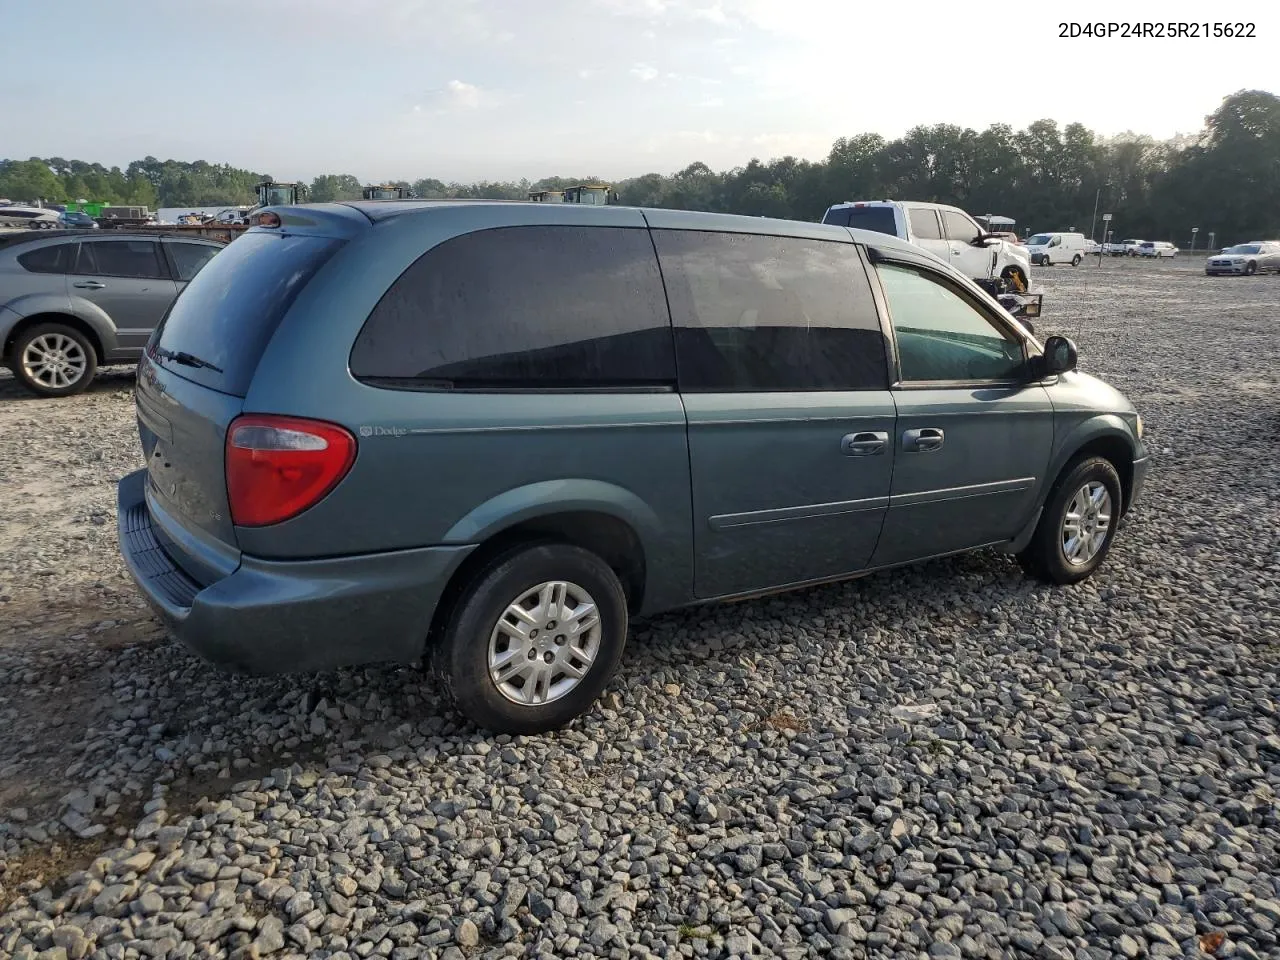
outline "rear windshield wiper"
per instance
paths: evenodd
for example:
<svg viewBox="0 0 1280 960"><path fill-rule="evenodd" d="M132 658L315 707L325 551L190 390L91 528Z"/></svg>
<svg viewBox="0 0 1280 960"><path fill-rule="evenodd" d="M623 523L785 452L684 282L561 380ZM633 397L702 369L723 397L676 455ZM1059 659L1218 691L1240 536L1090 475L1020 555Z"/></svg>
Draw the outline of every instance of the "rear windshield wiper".
<svg viewBox="0 0 1280 960"><path fill-rule="evenodd" d="M221 368L186 351L175 351L164 348L158 348L156 352L161 358L170 359L179 364L197 368L206 368L218 373L224 372Z"/></svg>

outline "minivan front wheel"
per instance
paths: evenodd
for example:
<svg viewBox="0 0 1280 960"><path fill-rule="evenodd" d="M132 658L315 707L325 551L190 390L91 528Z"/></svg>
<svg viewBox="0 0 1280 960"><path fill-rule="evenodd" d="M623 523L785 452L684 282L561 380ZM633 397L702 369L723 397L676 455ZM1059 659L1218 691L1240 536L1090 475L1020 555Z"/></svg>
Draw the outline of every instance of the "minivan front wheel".
<svg viewBox="0 0 1280 960"><path fill-rule="evenodd" d="M1103 457L1086 457L1070 467L1055 486L1046 503L1035 533L1027 547L1018 556L1019 562L1030 575L1047 582L1063 585L1079 582L1091 575L1104 560L1112 544L1122 508L1122 492L1119 477L1113 465Z"/></svg>
<svg viewBox="0 0 1280 960"><path fill-rule="evenodd" d="M20 335L14 344L11 356L11 366L16 377L31 391L41 396L52 397L69 396L83 391L89 386L96 372L97 362L95 350L85 335L74 327L57 323L47 323L34 326Z"/></svg>
<svg viewBox="0 0 1280 960"><path fill-rule="evenodd" d="M498 733L533 734L557 728L587 710L600 694L621 660L627 629L627 601L615 572L598 556L580 548L562 544L539 544L519 548L498 557L475 577L455 608L442 640L432 652L433 669L460 711L480 726Z"/></svg>

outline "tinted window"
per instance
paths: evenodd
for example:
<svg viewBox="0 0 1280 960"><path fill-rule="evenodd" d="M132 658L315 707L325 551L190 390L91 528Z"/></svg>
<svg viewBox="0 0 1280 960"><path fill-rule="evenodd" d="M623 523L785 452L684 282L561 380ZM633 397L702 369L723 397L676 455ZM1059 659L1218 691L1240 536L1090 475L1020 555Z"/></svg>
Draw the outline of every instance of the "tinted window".
<svg viewBox="0 0 1280 960"><path fill-rule="evenodd" d="M66 272L71 259L71 252L75 249L75 244L60 243L39 248L22 254L17 258L22 267L28 271L36 273L49 273L58 274Z"/></svg>
<svg viewBox="0 0 1280 960"><path fill-rule="evenodd" d="M849 219L847 225L853 228L872 231L894 236L898 236L898 227L893 207L876 206L878 207L854 207L848 209Z"/></svg>
<svg viewBox="0 0 1280 960"><path fill-rule="evenodd" d="M931 209L910 209L909 215L912 232L916 239L941 239L942 237L936 212Z"/></svg>
<svg viewBox="0 0 1280 960"><path fill-rule="evenodd" d="M298 292L338 247L341 242L317 237L250 232L237 239L206 264L179 295L151 341L162 351L187 352L218 367L221 371L178 364L153 351L155 361L184 377L226 393L243 396L269 339Z"/></svg>
<svg viewBox="0 0 1280 960"><path fill-rule="evenodd" d="M978 227L965 216L951 211L942 211L948 239L961 242L970 243L978 237L980 232Z"/></svg>
<svg viewBox="0 0 1280 960"><path fill-rule="evenodd" d="M858 390L888 387L884 343L866 274L853 244L838 242L729 233L655 230L654 234L676 329L680 389L693 392Z"/></svg>
<svg viewBox="0 0 1280 960"><path fill-rule="evenodd" d="M1023 366L1023 350L1021 341L998 327L964 297L939 278L910 268L887 264L877 267L889 307L896 338L903 381L1007 380L1016 378Z"/></svg>
<svg viewBox="0 0 1280 960"><path fill-rule="evenodd" d="M410 380L444 388L579 388L675 384L675 362L669 318L657 263L647 230L609 227L527 226L492 229L458 236L426 252L391 286L372 313L353 346L350 363L354 376L384 380Z"/></svg>
<svg viewBox="0 0 1280 960"><path fill-rule="evenodd" d="M179 281L190 281L210 259L219 252L220 247L207 244L201 244L178 242L165 244L173 260Z"/></svg>
<svg viewBox="0 0 1280 960"><path fill-rule="evenodd" d="M165 278L169 275L161 264L156 243L144 240L82 241L75 270L76 274L150 279Z"/></svg>

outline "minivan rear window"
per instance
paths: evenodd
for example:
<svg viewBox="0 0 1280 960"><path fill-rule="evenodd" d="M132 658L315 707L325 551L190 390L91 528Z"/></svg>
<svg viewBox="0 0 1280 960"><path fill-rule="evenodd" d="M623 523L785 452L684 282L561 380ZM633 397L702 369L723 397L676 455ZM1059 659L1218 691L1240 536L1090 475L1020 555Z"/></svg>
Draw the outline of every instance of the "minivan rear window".
<svg viewBox="0 0 1280 960"><path fill-rule="evenodd" d="M833 224L877 232L893 236L899 235L894 208L886 206L868 206L866 207L846 207L830 209L824 219L824 223Z"/></svg>
<svg viewBox="0 0 1280 960"><path fill-rule="evenodd" d="M149 353L157 363L187 379L227 394L244 396L266 345L298 293L340 245L342 241L321 237L248 232L231 243L200 270L180 294L152 338ZM186 356L185 363L174 358L176 353Z"/></svg>

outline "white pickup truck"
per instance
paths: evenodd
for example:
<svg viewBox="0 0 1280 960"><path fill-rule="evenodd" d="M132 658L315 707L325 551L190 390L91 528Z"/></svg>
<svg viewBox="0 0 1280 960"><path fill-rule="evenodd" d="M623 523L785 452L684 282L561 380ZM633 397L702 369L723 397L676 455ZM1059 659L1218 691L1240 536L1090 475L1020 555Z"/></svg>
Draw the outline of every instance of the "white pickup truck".
<svg viewBox="0 0 1280 960"><path fill-rule="evenodd" d="M924 202L883 200L879 201L853 201L832 205L825 213L822 222L885 233L908 241L928 250L976 281L1002 281L1011 291L1021 293L1029 289L1030 281L1029 257L1024 247L988 233L964 211L952 206Z"/></svg>
<svg viewBox="0 0 1280 960"><path fill-rule="evenodd" d="M999 299L1004 307L1024 322L1041 314L1042 294L1030 294L1030 257L1025 247L988 232L963 210L952 206L925 202L883 200L879 201L850 201L829 206L821 222L888 234L908 241L929 251L978 283Z"/></svg>

